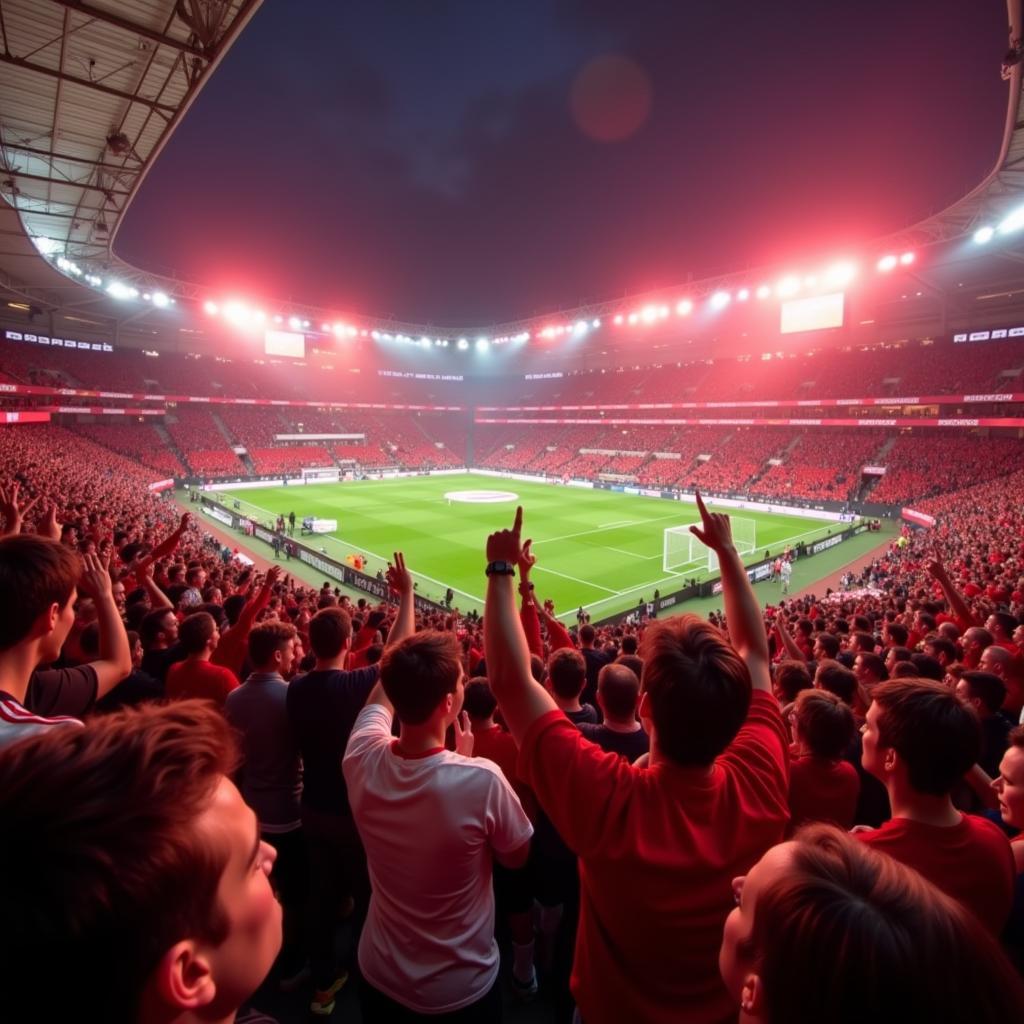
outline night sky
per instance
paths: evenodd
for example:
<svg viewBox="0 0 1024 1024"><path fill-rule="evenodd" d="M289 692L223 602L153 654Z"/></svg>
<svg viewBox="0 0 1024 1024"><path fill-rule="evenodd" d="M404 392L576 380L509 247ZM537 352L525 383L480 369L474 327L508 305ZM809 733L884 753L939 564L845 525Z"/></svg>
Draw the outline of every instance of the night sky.
<svg viewBox="0 0 1024 1024"><path fill-rule="evenodd" d="M213 293L262 300L292 297L347 313L386 316L442 326L481 326L766 263L783 269L859 252L858 245L940 210L982 179L997 158L1007 100L998 65L1007 46L1005 4L998 0L865 0L845 4L806 0L664 0L267 0L210 80L152 170L116 241L117 253L137 265L208 283Z"/></svg>

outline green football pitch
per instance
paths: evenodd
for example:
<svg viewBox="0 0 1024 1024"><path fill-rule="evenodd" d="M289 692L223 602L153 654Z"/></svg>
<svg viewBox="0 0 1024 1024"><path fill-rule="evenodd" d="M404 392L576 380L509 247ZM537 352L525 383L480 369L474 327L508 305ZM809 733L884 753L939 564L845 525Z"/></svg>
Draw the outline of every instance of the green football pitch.
<svg viewBox="0 0 1024 1024"><path fill-rule="evenodd" d="M393 551L401 549L424 597L440 601L450 585L460 609L483 608L485 544L489 532L511 525L517 503L524 507L524 537L532 538L538 561L533 576L538 598L554 600L559 617L571 618L582 604L595 620L652 599L655 588L663 595L682 588L685 580L709 577L706 552L701 548L702 560L667 573L663 567L664 529L699 521L695 505L609 491L557 486L468 474L338 483L216 492L240 504L241 511L263 523L294 511L299 523L304 516L337 520L337 532L304 539L340 562L356 552L366 557L370 575L385 566ZM754 523L756 549L745 558L750 563L800 540L810 543L837 530L839 524L756 511L721 510ZM737 535L751 526L736 524Z"/></svg>

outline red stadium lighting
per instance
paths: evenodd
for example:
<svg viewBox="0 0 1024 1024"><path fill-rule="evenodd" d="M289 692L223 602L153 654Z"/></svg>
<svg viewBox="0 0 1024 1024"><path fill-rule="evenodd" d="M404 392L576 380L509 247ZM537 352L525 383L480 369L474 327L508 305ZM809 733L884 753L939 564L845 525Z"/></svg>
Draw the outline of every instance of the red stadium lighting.
<svg viewBox="0 0 1024 1024"><path fill-rule="evenodd" d="M780 280L776 287L777 294L781 297L785 297L795 295L801 289L801 280L795 275L788 275Z"/></svg>
<svg viewBox="0 0 1024 1024"><path fill-rule="evenodd" d="M767 298L771 295L771 287L767 284L763 284L757 288L756 295L759 300L763 300Z"/></svg>
<svg viewBox="0 0 1024 1024"><path fill-rule="evenodd" d="M678 302L676 306L676 313L680 316L687 316L693 311L693 302L689 299L683 299Z"/></svg>
<svg viewBox="0 0 1024 1024"><path fill-rule="evenodd" d="M209 315L216 316L219 312L219 308L216 302L212 300L206 300L203 307L205 312Z"/></svg>
<svg viewBox="0 0 1024 1024"><path fill-rule="evenodd" d="M842 287L848 284L856 277L857 271L856 265L850 261L841 261L830 266L825 274L825 281L829 286L838 287Z"/></svg>
<svg viewBox="0 0 1024 1024"><path fill-rule="evenodd" d="M624 318L622 314L616 314L614 318L614 325L620 325L624 322Z"/></svg>
<svg viewBox="0 0 1024 1024"><path fill-rule="evenodd" d="M750 294L749 289L745 288L741 288L737 293L737 301L744 302L748 300Z"/></svg>
<svg viewBox="0 0 1024 1024"><path fill-rule="evenodd" d="M911 265L915 260L915 254L912 252L904 252L899 259L899 263L904 266Z"/></svg>
<svg viewBox="0 0 1024 1024"><path fill-rule="evenodd" d="M629 314L628 319L629 324L634 325L638 322L638 314L635 312Z"/></svg>
<svg viewBox="0 0 1024 1024"><path fill-rule="evenodd" d="M883 257L878 261L877 268L880 272L888 272L894 269L898 264L898 258L894 255L890 254Z"/></svg>
<svg viewBox="0 0 1024 1024"><path fill-rule="evenodd" d="M641 318L646 323L652 323L659 317L659 308L656 306L650 305L644 307L641 312Z"/></svg>
<svg viewBox="0 0 1024 1024"><path fill-rule="evenodd" d="M729 292L725 291L718 291L711 296L710 303L713 308L718 310L723 309L728 305L731 300L731 296Z"/></svg>

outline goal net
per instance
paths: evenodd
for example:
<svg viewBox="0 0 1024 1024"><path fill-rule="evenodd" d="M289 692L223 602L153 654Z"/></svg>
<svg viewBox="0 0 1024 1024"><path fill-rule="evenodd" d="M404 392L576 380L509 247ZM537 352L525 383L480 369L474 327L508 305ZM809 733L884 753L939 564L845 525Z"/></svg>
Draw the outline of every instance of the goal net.
<svg viewBox="0 0 1024 1024"><path fill-rule="evenodd" d="M718 555L690 532L689 524L665 528L663 546L663 571L676 573L701 570L705 567L712 573L718 569ZM751 554L756 548L756 521L748 518L730 517L733 540L740 555Z"/></svg>
<svg viewBox="0 0 1024 1024"><path fill-rule="evenodd" d="M306 467L301 469L301 477L304 483L323 482L339 482L341 478L341 471L336 467L329 468L321 467Z"/></svg>

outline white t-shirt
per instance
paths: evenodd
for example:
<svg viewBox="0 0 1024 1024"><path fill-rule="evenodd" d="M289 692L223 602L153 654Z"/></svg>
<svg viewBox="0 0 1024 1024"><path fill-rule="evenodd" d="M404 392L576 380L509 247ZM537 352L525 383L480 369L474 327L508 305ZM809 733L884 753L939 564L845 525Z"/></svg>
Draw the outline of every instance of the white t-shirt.
<svg viewBox="0 0 1024 1024"><path fill-rule="evenodd" d="M781 568L781 575L784 580L791 578L792 572L792 565L787 561L783 561Z"/></svg>
<svg viewBox="0 0 1024 1024"><path fill-rule="evenodd" d="M496 765L485 759L471 759L446 750L409 759L396 752L391 732L392 716L382 705L370 704L359 713L342 763L353 814L366 851L373 892L359 947L359 967L371 986L417 1013L449 1013L478 1001L491 989L499 968L498 948L494 938L495 913L492 882L492 853L511 854L531 837L533 829L515 794Z"/></svg>

